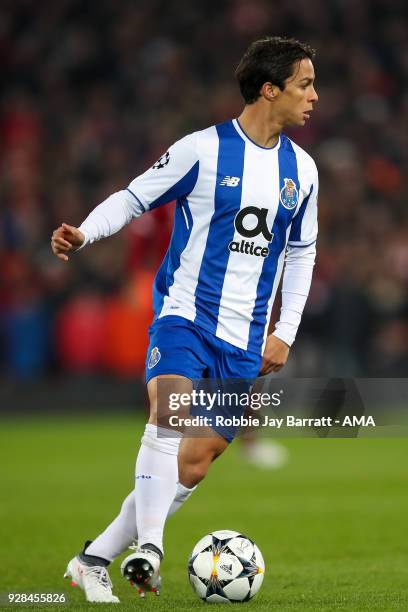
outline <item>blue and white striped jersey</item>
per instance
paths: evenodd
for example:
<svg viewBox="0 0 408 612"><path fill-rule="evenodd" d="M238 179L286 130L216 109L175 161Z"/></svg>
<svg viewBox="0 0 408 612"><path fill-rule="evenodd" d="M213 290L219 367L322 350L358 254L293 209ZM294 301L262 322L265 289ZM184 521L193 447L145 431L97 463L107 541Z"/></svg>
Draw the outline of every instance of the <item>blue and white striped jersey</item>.
<svg viewBox="0 0 408 612"><path fill-rule="evenodd" d="M169 247L155 280L153 292L155 318L173 315L185 317L220 338L238 347L260 353L263 349L270 315L282 272L286 246L304 247L314 243L317 235L317 200L318 182L316 165L309 155L282 133L274 148L264 148L254 143L242 130L236 119L186 136L178 141L146 172L132 181L128 188L145 212L173 200L177 200L173 233Z"/></svg>
<svg viewBox="0 0 408 612"><path fill-rule="evenodd" d="M270 315L283 269L282 310L274 334L291 345L295 337L311 282L317 232L317 200L318 182L316 166L310 156L283 134L274 148L264 148L254 143L242 130L236 119L186 136L177 142L146 172L132 181L127 189L114 193L92 211L80 227L85 237L84 245L112 234L144 212L177 199L173 233L169 247L155 280L153 294L155 318L176 315L185 317L220 338L245 350L263 353Z"/></svg>

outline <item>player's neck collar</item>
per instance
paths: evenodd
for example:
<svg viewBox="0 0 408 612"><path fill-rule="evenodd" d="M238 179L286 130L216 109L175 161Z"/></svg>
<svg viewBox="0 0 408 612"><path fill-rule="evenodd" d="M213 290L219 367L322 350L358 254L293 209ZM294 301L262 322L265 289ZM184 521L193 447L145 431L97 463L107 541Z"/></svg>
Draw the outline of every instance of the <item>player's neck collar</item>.
<svg viewBox="0 0 408 612"><path fill-rule="evenodd" d="M248 136L241 126L238 118L232 119L232 123L236 130L243 140L250 143L254 146L262 150L269 151L279 148L281 141L281 136L280 134L276 144L271 147L265 147L258 144Z"/></svg>

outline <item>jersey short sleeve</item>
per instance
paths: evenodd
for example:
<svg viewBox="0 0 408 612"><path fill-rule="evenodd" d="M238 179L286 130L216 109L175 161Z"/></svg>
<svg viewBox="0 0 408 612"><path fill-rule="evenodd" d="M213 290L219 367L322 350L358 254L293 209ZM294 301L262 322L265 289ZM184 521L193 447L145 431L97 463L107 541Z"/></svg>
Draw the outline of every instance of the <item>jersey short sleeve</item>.
<svg viewBox="0 0 408 612"><path fill-rule="evenodd" d="M288 242L288 246L299 247L305 247L314 243L317 238L318 229L317 212L318 190L319 185L318 180L318 174L316 166L313 163L312 180L309 192L304 198L297 212L294 216L292 222Z"/></svg>
<svg viewBox="0 0 408 612"><path fill-rule="evenodd" d="M176 199L184 197L192 191L197 181L199 169L199 163L196 144L197 134L193 133L186 136L175 143L155 162L151 168L136 178L129 184L128 189L139 202L145 211L153 209Z"/></svg>

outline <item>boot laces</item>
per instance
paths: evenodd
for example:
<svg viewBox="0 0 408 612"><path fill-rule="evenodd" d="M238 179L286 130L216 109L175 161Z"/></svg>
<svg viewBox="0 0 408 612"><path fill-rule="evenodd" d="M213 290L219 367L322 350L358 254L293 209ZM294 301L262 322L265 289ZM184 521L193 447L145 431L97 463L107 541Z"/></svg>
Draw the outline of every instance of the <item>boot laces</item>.
<svg viewBox="0 0 408 612"><path fill-rule="evenodd" d="M86 574L88 578L89 578L98 585L107 590L111 591L112 585L107 569L103 566L93 566L86 570Z"/></svg>

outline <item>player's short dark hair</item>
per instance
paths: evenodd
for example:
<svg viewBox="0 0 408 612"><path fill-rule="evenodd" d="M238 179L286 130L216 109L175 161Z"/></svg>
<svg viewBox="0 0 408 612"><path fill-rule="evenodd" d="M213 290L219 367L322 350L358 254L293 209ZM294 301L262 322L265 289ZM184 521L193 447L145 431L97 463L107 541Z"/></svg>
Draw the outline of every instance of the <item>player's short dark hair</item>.
<svg viewBox="0 0 408 612"><path fill-rule="evenodd" d="M260 89L265 82L270 82L283 90L285 86L285 82L294 72L295 64L305 58L313 59L316 52L312 47L295 39L275 36L254 41L248 48L235 71L241 93L247 105L256 101L260 95Z"/></svg>

